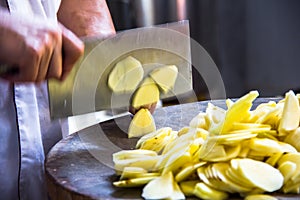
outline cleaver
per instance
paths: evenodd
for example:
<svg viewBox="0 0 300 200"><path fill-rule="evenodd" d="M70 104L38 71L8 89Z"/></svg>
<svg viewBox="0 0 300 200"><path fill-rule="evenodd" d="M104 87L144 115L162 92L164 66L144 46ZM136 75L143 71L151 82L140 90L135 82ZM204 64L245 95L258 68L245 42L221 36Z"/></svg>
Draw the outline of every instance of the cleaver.
<svg viewBox="0 0 300 200"><path fill-rule="evenodd" d="M48 87L50 112L51 118L62 118L90 113L97 111L112 110L128 110L130 103L130 99L133 93L116 94L112 92L107 83L109 74L117 62L129 56L133 57L140 61L144 70L144 78L154 69L166 65L176 65L178 69L178 75L173 89L166 93L161 93L160 99L174 98L192 91L191 47L190 46L189 23L187 20L177 22L142 28L131 29L119 32L112 37L104 39L97 36L82 38L85 45L84 55L77 61L69 75L64 81L60 81L52 79L48 81Z"/></svg>
<svg viewBox="0 0 300 200"><path fill-rule="evenodd" d="M52 118L62 118L70 116L80 115L97 111L108 110L115 110L119 109L128 110L132 93L120 94L116 94L112 92L107 83L109 74L117 62L129 56L132 56L141 62L144 70L144 78L154 69L166 65L176 65L178 69L178 75L174 86L172 90L165 94L161 93L160 99L174 98L192 91L191 50L190 45L189 24L186 20L177 22L148 27L132 29L119 32L113 37L102 40L95 37L91 37L83 39L85 44L85 51L84 55L75 65L68 77L63 82L55 80L49 80L48 84L50 108L50 113Z"/></svg>

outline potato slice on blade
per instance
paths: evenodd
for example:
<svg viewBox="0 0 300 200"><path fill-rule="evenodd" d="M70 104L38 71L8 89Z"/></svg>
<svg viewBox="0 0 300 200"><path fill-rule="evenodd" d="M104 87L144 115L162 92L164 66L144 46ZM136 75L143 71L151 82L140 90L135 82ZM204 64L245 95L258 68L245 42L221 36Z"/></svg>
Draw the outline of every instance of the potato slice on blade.
<svg viewBox="0 0 300 200"><path fill-rule="evenodd" d="M168 92L174 87L176 79L177 79L178 71L177 67L174 65L168 65L161 67L157 68L150 72L150 76L159 87L162 91L163 93L167 93Z"/></svg>
<svg viewBox="0 0 300 200"><path fill-rule="evenodd" d="M142 65L138 60L131 56L129 56L117 63L110 73L108 77L108 85L111 90L116 93L124 93L133 92L143 78L144 72Z"/></svg>
<svg viewBox="0 0 300 200"><path fill-rule="evenodd" d="M138 109L143 106L155 103L159 101L160 93L158 87L155 83L150 77L146 77L143 81L142 83L134 93L132 99L131 105L135 108Z"/></svg>

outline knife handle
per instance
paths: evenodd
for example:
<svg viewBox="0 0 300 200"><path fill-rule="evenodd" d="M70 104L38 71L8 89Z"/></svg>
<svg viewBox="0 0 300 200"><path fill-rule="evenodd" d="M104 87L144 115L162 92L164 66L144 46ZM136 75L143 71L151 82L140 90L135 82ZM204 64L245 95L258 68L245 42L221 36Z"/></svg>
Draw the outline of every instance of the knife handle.
<svg viewBox="0 0 300 200"><path fill-rule="evenodd" d="M13 75L15 75L19 73L19 67L15 65L1 64L0 62L0 76Z"/></svg>

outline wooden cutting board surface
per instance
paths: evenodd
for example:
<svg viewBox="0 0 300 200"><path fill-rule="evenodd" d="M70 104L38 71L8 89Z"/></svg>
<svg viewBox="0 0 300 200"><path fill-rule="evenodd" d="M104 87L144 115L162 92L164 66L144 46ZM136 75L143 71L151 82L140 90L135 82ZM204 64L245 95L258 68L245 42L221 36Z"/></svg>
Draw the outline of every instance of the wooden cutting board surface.
<svg viewBox="0 0 300 200"><path fill-rule="evenodd" d="M141 199L141 188L117 188L112 185L112 182L118 179L112 166L111 154L116 151L122 149L132 149L136 143L137 139L128 139L126 133L130 120L130 115L119 119L106 122L90 127L72 135L62 140L54 146L47 156L45 167L48 191L52 200L65 199L74 199L78 200L87 199L110 199L114 200L119 199ZM201 111L205 111L208 101L185 104L156 109L154 116L156 122L157 128L168 126L176 130L188 125L191 119ZM278 195L274 194L278 199L285 200L293 200L300 199L300 195ZM225 107L224 101L213 101L214 105ZM258 99L255 103L256 105L271 99ZM229 199L240 199L237 197L233 197Z"/></svg>

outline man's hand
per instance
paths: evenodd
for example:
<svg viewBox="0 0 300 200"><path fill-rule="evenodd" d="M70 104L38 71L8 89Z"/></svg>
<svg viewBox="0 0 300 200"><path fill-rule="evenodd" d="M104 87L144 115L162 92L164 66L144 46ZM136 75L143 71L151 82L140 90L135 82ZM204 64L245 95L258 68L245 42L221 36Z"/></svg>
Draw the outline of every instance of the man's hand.
<svg viewBox="0 0 300 200"><path fill-rule="evenodd" d="M82 42L71 32L61 25L59 25L55 22L51 22L43 19L24 17L26 16L13 16L1 10L0 17L0 42L1 46L0 53L0 62L12 66L18 67L18 73L13 75L9 75L2 77L12 82L39 82L49 78L63 79L68 72L69 72L76 61L83 53L84 47Z"/></svg>

